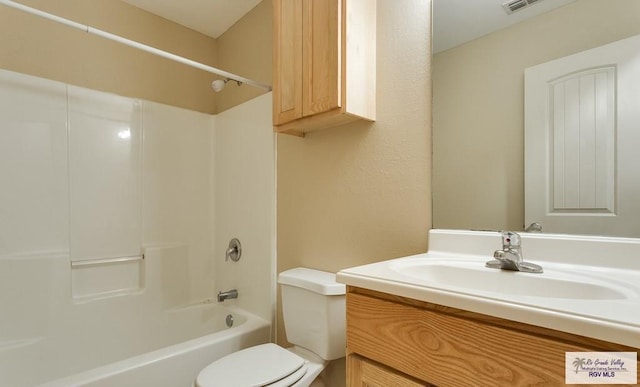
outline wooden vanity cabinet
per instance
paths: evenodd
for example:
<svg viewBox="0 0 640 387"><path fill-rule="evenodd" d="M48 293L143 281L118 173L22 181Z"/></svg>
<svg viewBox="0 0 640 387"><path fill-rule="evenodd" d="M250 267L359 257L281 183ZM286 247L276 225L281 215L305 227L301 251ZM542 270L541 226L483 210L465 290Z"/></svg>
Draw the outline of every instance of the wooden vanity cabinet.
<svg viewBox="0 0 640 387"><path fill-rule="evenodd" d="M415 386L420 385L459 386L500 386L565 385L565 352L592 351L638 351L638 349L503 319L349 286L347 290L347 386Z"/></svg>
<svg viewBox="0 0 640 387"><path fill-rule="evenodd" d="M376 77L376 0L273 0L274 48L273 83L273 122L275 131L301 135L309 131L338 125L360 119L375 121Z"/></svg>

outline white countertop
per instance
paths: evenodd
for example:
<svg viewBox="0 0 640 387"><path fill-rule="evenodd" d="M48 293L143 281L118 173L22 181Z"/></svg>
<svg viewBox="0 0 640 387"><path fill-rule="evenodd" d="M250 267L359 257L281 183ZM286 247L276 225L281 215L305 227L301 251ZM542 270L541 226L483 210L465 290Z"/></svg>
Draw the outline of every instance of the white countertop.
<svg viewBox="0 0 640 387"><path fill-rule="evenodd" d="M609 238L592 238L548 235L522 236L522 247L525 260L540 264L546 272L540 274L496 271L483 266L491 258L493 251L502 247L498 233L443 230L430 230L430 251L426 253L342 270L337 275L338 282L354 286L520 322L640 348L640 241L633 239ZM576 294L564 297L561 289L557 295L554 289L535 289L536 295L530 296L524 291L513 288L521 279L535 284L538 278L542 279L541 286L553 287L553 278L560 278L595 289L593 296ZM426 264L448 267L444 278L434 281L422 275L420 269ZM474 287L473 275L496 280L495 289L490 289ZM612 290L613 297L597 293L600 285ZM597 256L600 251L614 252L616 256ZM457 279L457 267L473 269L462 269ZM547 247L554 247L550 252Z"/></svg>

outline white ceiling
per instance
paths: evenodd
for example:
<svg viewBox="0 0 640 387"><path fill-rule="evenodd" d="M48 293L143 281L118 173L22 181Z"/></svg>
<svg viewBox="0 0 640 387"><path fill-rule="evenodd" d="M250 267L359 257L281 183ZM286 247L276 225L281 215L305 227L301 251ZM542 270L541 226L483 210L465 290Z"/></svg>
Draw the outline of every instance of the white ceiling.
<svg viewBox="0 0 640 387"><path fill-rule="evenodd" d="M434 0L434 52L442 51L469 41L572 2L577 0L541 0L537 3L529 7L509 15L504 11L502 4L507 0ZM212 37L217 38L236 22L257 5L262 0L122 0L128 3Z"/></svg>
<svg viewBox="0 0 640 387"><path fill-rule="evenodd" d="M434 0L433 51L438 52L448 49L530 18L575 1L576 0L547 0L541 1L510 15L505 12L502 5L507 0Z"/></svg>
<svg viewBox="0 0 640 387"><path fill-rule="evenodd" d="M236 22L257 5L262 0L122 0L125 2L167 19L175 22L212 37L217 38Z"/></svg>

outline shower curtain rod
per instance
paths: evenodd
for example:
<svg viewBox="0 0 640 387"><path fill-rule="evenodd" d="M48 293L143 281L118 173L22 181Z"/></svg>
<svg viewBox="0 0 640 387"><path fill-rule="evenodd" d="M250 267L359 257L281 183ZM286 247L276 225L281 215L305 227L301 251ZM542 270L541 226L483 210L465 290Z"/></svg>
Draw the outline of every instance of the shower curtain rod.
<svg viewBox="0 0 640 387"><path fill-rule="evenodd" d="M230 80L246 84L269 91L272 90L271 86L264 84L206 65L144 44L113 34L54 15L21 4L10 0L0 0L0 4L4 5L71 27L81 30L85 32L105 38L168 59L214 74L224 77Z"/></svg>

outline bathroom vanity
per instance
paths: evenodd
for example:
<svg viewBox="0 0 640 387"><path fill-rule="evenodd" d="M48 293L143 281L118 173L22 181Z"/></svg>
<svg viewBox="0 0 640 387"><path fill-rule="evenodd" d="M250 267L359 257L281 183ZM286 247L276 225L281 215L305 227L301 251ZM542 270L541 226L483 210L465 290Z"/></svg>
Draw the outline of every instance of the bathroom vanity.
<svg viewBox="0 0 640 387"><path fill-rule="evenodd" d="M501 245L499 233L437 230L430 233L430 249L428 253L344 270L338 273L338 281L347 284L347 381L350 386L487 385L561 385L565 384L565 352L638 352L640 345L640 261L629 253L640 248L638 240L539 235L523 235L522 249L525 259L539 264L546 270L541 274L513 272L487 268L483 265Z"/></svg>

